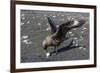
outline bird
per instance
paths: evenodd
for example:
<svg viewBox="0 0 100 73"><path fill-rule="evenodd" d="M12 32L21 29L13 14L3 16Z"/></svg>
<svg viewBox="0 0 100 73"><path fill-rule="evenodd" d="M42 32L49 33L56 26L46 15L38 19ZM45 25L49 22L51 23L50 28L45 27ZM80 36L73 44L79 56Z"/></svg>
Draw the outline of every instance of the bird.
<svg viewBox="0 0 100 73"><path fill-rule="evenodd" d="M50 34L47 36L45 38L42 43L42 46L46 53L46 56L49 57L51 55L48 51L48 47L50 47L50 46L54 47L54 49L56 52L57 55L57 49L60 45L62 43L66 40L70 38L65 36L67 35L66 34L72 29L80 27L84 24L85 24L86 20L82 19L79 20L73 19L61 24L59 24L58 28L52 19L52 17L47 17L48 22L50 27Z"/></svg>

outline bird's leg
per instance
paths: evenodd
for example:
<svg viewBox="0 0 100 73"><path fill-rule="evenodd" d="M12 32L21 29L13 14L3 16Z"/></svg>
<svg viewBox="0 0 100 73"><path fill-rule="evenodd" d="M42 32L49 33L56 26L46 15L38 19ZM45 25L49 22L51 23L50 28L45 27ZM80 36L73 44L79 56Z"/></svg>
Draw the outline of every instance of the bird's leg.
<svg viewBox="0 0 100 73"><path fill-rule="evenodd" d="M69 39L69 37L65 37L65 40Z"/></svg>
<svg viewBox="0 0 100 73"><path fill-rule="evenodd" d="M73 38L69 44L70 47L74 46L73 45Z"/></svg>
<svg viewBox="0 0 100 73"><path fill-rule="evenodd" d="M56 56L58 52L57 50L57 46L55 46L55 52Z"/></svg>
<svg viewBox="0 0 100 73"><path fill-rule="evenodd" d="M47 46L46 46L43 48L47 54L48 51Z"/></svg>
<svg viewBox="0 0 100 73"><path fill-rule="evenodd" d="M48 47L46 46L45 45L43 49L45 50L47 58L50 54L48 51Z"/></svg>
<svg viewBox="0 0 100 73"><path fill-rule="evenodd" d="M48 52L48 47L46 50L45 48L46 54L47 59L50 55L51 57L51 54L52 53Z"/></svg>
<svg viewBox="0 0 100 73"><path fill-rule="evenodd" d="M48 49L45 50L47 54L48 50Z"/></svg>

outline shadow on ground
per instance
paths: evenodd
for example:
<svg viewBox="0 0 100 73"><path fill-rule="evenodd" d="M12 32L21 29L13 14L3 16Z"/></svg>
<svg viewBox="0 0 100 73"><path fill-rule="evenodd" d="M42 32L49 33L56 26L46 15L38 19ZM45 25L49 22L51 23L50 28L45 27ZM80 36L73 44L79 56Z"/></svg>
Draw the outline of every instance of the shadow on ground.
<svg viewBox="0 0 100 73"><path fill-rule="evenodd" d="M51 56L54 54L56 54L56 55L62 52L63 52L73 49L81 47L82 46L73 46L73 40L72 40L69 45L61 48L57 50L57 54L56 52L56 51L51 52Z"/></svg>

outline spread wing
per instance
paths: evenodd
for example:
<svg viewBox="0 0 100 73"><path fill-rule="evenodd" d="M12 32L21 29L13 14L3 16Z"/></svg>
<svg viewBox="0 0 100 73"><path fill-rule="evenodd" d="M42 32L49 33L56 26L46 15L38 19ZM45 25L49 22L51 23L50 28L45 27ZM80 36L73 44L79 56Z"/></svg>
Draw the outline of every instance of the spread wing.
<svg viewBox="0 0 100 73"><path fill-rule="evenodd" d="M86 23L86 20L85 19L81 19L79 20L74 20L74 24L71 26L68 27L71 29L80 27Z"/></svg>
<svg viewBox="0 0 100 73"><path fill-rule="evenodd" d="M81 27L86 21L84 20L78 20L80 21L76 20L71 20L73 21L69 21L60 25L58 28L57 33L56 31L56 35L59 39L61 37L65 37L67 32L72 29L75 28Z"/></svg>
<svg viewBox="0 0 100 73"><path fill-rule="evenodd" d="M57 30L57 28L51 17L47 17L48 21L50 25L51 30L51 34L55 33Z"/></svg>
<svg viewBox="0 0 100 73"><path fill-rule="evenodd" d="M62 37L66 35L66 34L70 29L68 26L72 25L74 22L75 21L69 21L60 25L59 26L57 31L56 34L57 37Z"/></svg>

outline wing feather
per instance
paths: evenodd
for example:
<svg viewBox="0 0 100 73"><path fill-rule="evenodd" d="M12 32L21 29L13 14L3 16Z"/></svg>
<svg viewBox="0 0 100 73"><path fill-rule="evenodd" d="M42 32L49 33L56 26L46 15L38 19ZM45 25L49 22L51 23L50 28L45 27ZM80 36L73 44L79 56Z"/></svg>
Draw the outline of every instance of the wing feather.
<svg viewBox="0 0 100 73"><path fill-rule="evenodd" d="M57 30L57 28L51 17L47 17L48 21L50 25L51 31L52 34L56 32Z"/></svg>
<svg viewBox="0 0 100 73"><path fill-rule="evenodd" d="M56 34L57 37L65 37L67 32L72 29L75 28L81 27L86 21L87 20L78 20L80 21L76 20L71 20L73 21L69 21L65 23L64 23L59 26L57 31Z"/></svg>

